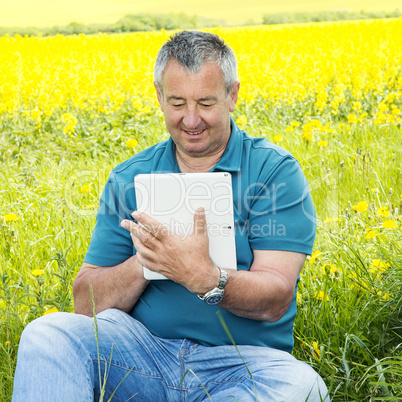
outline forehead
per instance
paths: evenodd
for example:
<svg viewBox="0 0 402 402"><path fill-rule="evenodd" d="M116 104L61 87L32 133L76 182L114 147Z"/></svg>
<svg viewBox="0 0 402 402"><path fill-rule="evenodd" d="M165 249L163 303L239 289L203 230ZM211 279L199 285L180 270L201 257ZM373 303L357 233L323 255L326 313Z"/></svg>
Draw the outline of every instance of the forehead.
<svg viewBox="0 0 402 402"><path fill-rule="evenodd" d="M181 96L180 93L185 93L209 94L214 93L215 95L221 92L225 92L224 76L220 67L214 62L206 62L203 67L195 73L184 69L178 61L172 59L167 65L164 71L162 80L163 92L164 94Z"/></svg>

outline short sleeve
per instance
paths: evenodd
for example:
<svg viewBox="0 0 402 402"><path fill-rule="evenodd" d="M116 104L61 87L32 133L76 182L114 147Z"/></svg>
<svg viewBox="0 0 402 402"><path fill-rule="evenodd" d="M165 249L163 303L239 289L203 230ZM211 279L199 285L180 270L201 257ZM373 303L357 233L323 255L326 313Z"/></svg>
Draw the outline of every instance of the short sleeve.
<svg viewBox="0 0 402 402"><path fill-rule="evenodd" d="M113 171L112 172L103 191L100 201L96 219L96 224L91 239L90 245L83 262L95 265L102 266L114 266L126 260L134 254L134 247L129 232L121 227L121 220L130 218L131 213L135 210L135 196L133 184L129 184L119 181Z"/></svg>
<svg viewBox="0 0 402 402"><path fill-rule="evenodd" d="M252 249L292 251L307 254L311 254L314 242L316 229L316 217L311 195L307 181L298 162L291 156L286 156L272 169L262 170L258 182L250 192L249 203L249 241Z"/></svg>

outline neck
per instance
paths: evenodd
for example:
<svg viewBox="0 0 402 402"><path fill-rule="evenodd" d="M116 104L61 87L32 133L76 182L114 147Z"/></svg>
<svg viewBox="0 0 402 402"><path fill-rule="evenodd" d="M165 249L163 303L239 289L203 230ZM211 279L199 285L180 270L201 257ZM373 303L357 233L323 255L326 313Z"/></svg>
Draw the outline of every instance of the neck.
<svg viewBox="0 0 402 402"><path fill-rule="evenodd" d="M217 164L224 152L225 148L224 148L217 153L216 154L203 157L192 157L186 154L182 153L176 148L176 156L179 167L182 173L195 173L208 172Z"/></svg>

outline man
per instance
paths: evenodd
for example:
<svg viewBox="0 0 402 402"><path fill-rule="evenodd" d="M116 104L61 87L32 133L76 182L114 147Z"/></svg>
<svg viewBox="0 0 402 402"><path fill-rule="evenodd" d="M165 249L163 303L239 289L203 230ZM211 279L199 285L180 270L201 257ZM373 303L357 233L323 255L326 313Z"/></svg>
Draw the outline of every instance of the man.
<svg viewBox="0 0 402 402"><path fill-rule="evenodd" d="M43 317L28 325L21 338L13 401L89 401L114 395L115 400L168 401L184 401L219 400L231 396L240 401L318 401L328 398L326 386L313 368L291 357L294 316L296 312L296 286L306 255L311 252L315 234L314 211L306 182L299 165L289 153L264 140L251 137L237 128L229 114L235 110L239 89L234 52L215 35L195 31L176 34L160 49L155 66L155 89L171 138L136 155L113 170L101 198L96 225L83 265L74 283L75 314L58 313ZM155 172L203 172L226 171L231 173L233 183L238 271L228 270L216 266L209 257L204 210L198 209L194 217L194 233L184 239L169 233L152 218L136 210L133 180L136 174ZM144 279L142 265L171 279L150 282ZM95 340L90 289L92 287L97 316ZM219 312L238 347L237 351L217 314Z"/></svg>

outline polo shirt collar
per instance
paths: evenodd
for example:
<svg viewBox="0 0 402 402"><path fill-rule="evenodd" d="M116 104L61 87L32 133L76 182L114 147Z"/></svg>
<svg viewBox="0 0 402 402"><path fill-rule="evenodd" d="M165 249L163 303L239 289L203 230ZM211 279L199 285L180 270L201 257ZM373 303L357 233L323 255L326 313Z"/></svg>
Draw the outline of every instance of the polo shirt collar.
<svg viewBox="0 0 402 402"><path fill-rule="evenodd" d="M236 125L233 119L230 117L231 125L231 134L226 148L222 156L218 162L212 170L213 171L217 170L231 172L240 171L241 167L241 160L242 156L243 146L242 134L240 130Z"/></svg>
<svg viewBox="0 0 402 402"><path fill-rule="evenodd" d="M241 167L241 158L243 145L242 134L232 118L230 118L231 126L231 134L226 148L221 158L211 171L222 171L233 172L240 171ZM175 153L175 145L171 137L167 142L167 146L165 152L165 158L159 168L164 171L176 173L180 172Z"/></svg>
<svg viewBox="0 0 402 402"><path fill-rule="evenodd" d="M175 151L176 147L171 137L169 137L169 138L166 142L166 147L164 153L164 157L160 159L160 163L157 170L162 173L162 172L171 173L180 173L180 170L178 165L176 156Z"/></svg>

